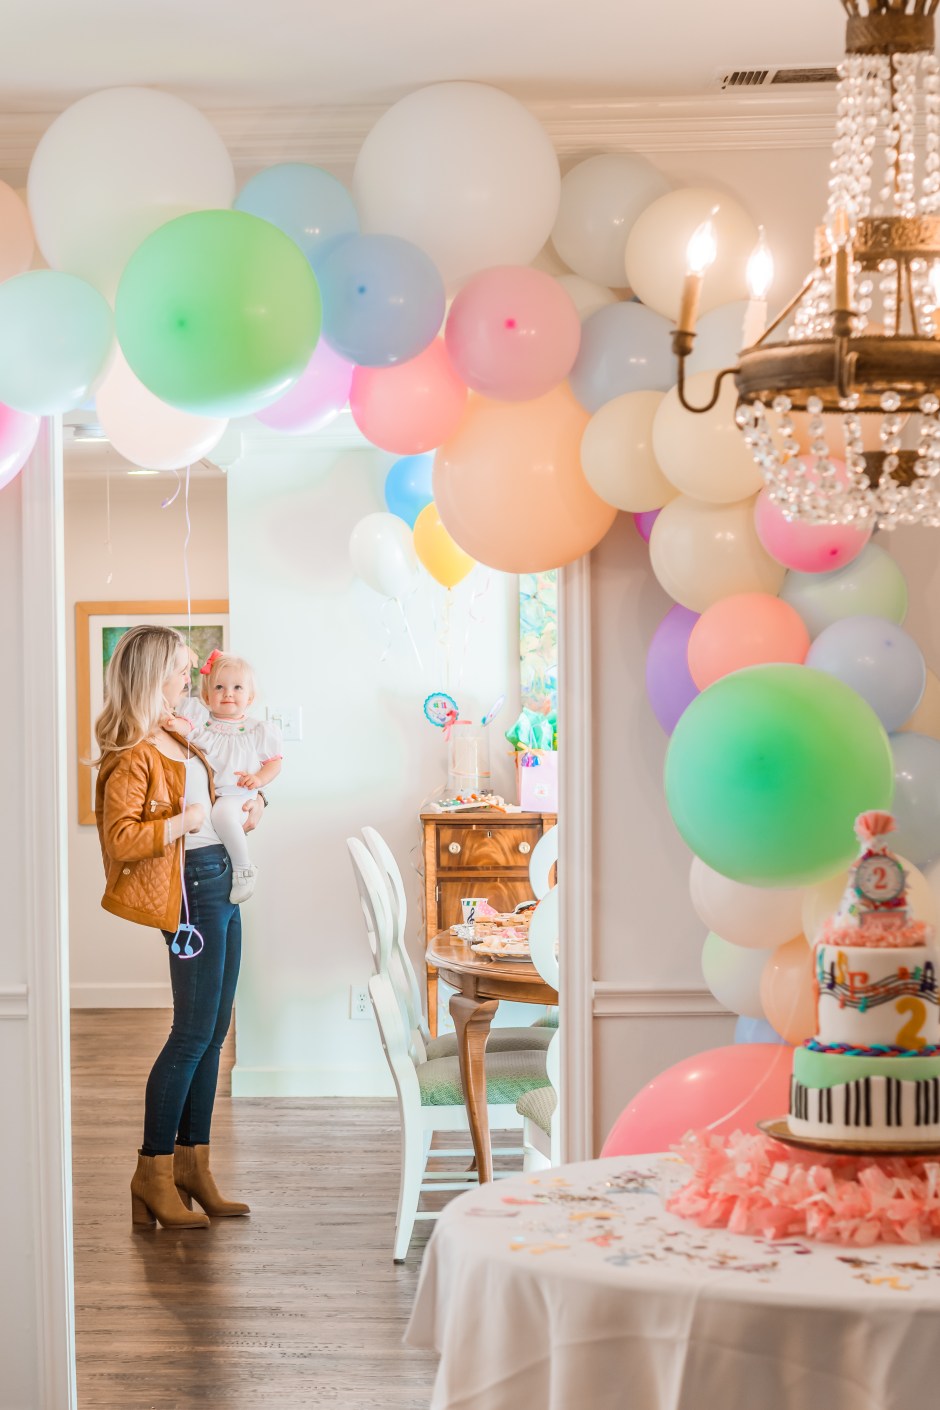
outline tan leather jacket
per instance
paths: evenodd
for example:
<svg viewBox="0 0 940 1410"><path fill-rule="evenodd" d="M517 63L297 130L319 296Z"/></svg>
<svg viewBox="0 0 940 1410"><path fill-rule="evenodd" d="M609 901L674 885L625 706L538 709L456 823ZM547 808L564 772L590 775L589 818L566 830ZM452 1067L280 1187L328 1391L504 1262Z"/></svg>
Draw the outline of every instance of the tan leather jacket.
<svg viewBox="0 0 940 1410"><path fill-rule="evenodd" d="M130 921L175 933L179 923L182 894L181 873L183 838L164 846L164 823L180 812L185 790L185 763L165 757L154 745L146 741L126 750L107 754L97 773L95 812L106 877L102 908ZM181 738L180 742L202 761L208 771L210 799L215 802L212 770L201 750Z"/></svg>

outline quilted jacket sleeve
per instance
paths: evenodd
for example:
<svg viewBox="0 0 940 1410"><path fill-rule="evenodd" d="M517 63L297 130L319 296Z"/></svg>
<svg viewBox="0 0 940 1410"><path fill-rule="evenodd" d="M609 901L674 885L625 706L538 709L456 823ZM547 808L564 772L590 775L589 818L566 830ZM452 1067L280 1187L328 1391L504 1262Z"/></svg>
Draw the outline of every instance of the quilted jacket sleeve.
<svg viewBox="0 0 940 1410"><path fill-rule="evenodd" d="M147 759L131 750L122 755L107 778L104 788L102 838L103 849L107 855L120 862L161 856L165 853L164 836L165 818L142 821L149 783L149 767Z"/></svg>

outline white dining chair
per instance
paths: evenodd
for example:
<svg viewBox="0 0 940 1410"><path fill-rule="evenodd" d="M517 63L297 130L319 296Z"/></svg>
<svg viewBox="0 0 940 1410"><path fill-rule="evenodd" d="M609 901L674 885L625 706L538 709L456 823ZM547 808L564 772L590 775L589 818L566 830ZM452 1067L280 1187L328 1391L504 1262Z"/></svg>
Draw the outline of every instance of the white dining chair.
<svg viewBox="0 0 940 1410"><path fill-rule="evenodd" d="M546 1071L550 1085L526 1092L517 1103L517 1111L524 1119L523 1135L524 1169L533 1171L560 1164L560 1124L557 1117L560 1064L559 1032L556 1027L546 1054ZM560 928L559 889L556 885L541 900L530 922L529 941L532 962L543 980L557 991L560 978L558 950Z"/></svg>
<svg viewBox="0 0 940 1410"><path fill-rule="evenodd" d="M542 834L531 853L529 861L529 881L536 899L541 900L553 886L552 874L557 866L558 858L558 824Z"/></svg>

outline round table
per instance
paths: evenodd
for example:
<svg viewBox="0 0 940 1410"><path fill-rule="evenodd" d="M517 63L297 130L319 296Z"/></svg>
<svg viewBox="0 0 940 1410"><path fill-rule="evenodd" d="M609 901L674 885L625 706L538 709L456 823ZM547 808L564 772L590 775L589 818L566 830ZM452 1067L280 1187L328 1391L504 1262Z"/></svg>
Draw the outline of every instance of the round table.
<svg viewBox="0 0 940 1410"><path fill-rule="evenodd" d="M909 1410L932 1401L937 1381L937 1335L940 1328L940 1242L855 1248L791 1239L776 1242L699 1227L664 1212L662 1191L684 1179L685 1168L673 1156L604 1159L503 1180L458 1197L443 1213L428 1246L406 1341L441 1355L431 1410L678 1410Z"/></svg>

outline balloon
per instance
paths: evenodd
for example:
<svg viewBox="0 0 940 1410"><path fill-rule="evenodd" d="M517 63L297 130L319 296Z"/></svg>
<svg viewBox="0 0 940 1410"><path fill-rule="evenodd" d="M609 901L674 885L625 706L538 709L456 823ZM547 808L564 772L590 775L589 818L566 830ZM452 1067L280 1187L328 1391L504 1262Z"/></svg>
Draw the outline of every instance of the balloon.
<svg viewBox="0 0 940 1410"><path fill-rule="evenodd" d="M913 638L895 623L876 616L853 616L834 622L822 630L809 649L805 664L836 677L852 687L869 703L889 733L898 730L914 711L923 695L926 683L926 667L922 653Z"/></svg>
<svg viewBox="0 0 940 1410"><path fill-rule="evenodd" d="M294 384L275 401L254 413L261 423L276 431L291 435L312 434L330 424L339 414L348 401L353 377L353 364L340 357L322 337L317 343L305 369Z"/></svg>
<svg viewBox="0 0 940 1410"><path fill-rule="evenodd" d="M422 247L438 267L447 286L456 286L477 270L501 264L528 264L537 256L551 233L559 205L560 173L553 144L537 120L517 99L484 84L447 81L413 92L386 110L362 143L354 170L354 194L364 230L400 236Z"/></svg>
<svg viewBox="0 0 940 1410"><path fill-rule="evenodd" d="M758 1044L769 1044L786 1045L786 1040L779 1035L765 1019L740 1016L735 1024L734 1040L735 1044L743 1045Z"/></svg>
<svg viewBox="0 0 940 1410"><path fill-rule="evenodd" d="M99 421L114 449L132 463L155 470L176 470L195 463L217 446L227 427L226 419L199 417L162 402L135 377L119 351L97 393L96 406Z"/></svg>
<svg viewBox="0 0 940 1410"><path fill-rule="evenodd" d="M751 885L789 887L812 884L848 864L855 853L854 820L861 811L889 807L893 788L893 769L889 741L874 712L850 687L822 673L794 665L764 665L724 677L694 700L676 727L667 753L665 779L667 801L675 824L689 847L717 872Z"/></svg>
<svg viewBox="0 0 940 1410"><path fill-rule="evenodd" d="M419 513L432 502L433 496L432 484L433 454L406 456L398 460L390 467L385 483L385 500L389 511L397 516L413 528Z"/></svg>
<svg viewBox="0 0 940 1410"><path fill-rule="evenodd" d="M305 370L317 340L320 324L320 300L316 282L306 260L292 241L271 224L239 211L208 210L185 215L162 226L133 254L121 280L116 303L117 330L122 350L134 374L161 400L202 416L236 416L251 413L277 399Z"/></svg>
<svg viewBox="0 0 940 1410"><path fill-rule="evenodd" d="M787 573L780 596L796 608L814 638L834 621L853 616L876 616L900 624L906 616L908 601L907 585L900 569L892 557L880 546L870 543L854 561L838 571L822 574Z"/></svg>
<svg viewBox="0 0 940 1410"><path fill-rule="evenodd" d="M107 302L90 284L69 274L48 270L27 272L0 285L0 402L39 415L67 411L84 401L106 365L113 346L113 318Z"/></svg>
<svg viewBox="0 0 940 1410"><path fill-rule="evenodd" d="M689 669L698 689L703 690L722 677L749 666L778 662L803 664L810 646L810 637L796 609L767 593L749 593L726 597L713 604L702 614L691 635L689 643Z"/></svg>
<svg viewBox="0 0 940 1410"><path fill-rule="evenodd" d="M817 943L821 937L825 923L834 916L839 907L848 883L848 872L845 868L805 891L802 910L802 929L810 945ZM908 906L912 917L932 926L938 921L938 904L929 878L903 856L898 855L907 872Z"/></svg>
<svg viewBox="0 0 940 1410"><path fill-rule="evenodd" d="M789 1043L797 1046L812 1037L817 1031L817 1007L813 952L804 935L800 934L779 948L769 957L760 981L760 993L764 1014L774 1030Z"/></svg>
<svg viewBox="0 0 940 1410"><path fill-rule="evenodd" d="M653 311L638 304L619 302L598 310L583 322L580 349L570 375L571 387L582 406L592 414L606 403L625 393L648 390L666 391L675 380L675 366L670 347L669 324Z"/></svg>
<svg viewBox="0 0 940 1410"><path fill-rule="evenodd" d="M934 673L928 669L925 690L918 707L902 728L902 732L910 731L936 739L940 739L940 681Z"/></svg>
<svg viewBox="0 0 940 1410"><path fill-rule="evenodd" d="M550 391L568 376L577 355L581 337L581 322L571 298L552 276L532 268L504 266L481 271L467 282L454 299L447 321L445 336L449 356L458 374L472 390L496 399L515 401L531 400Z"/></svg>
<svg viewBox="0 0 940 1410"><path fill-rule="evenodd" d="M708 988L723 1007L734 1013L754 1018L762 1017L764 1012L761 1002L761 977L768 958L764 951L748 949L730 944L712 933L707 936L702 953L702 973Z"/></svg>
<svg viewBox="0 0 940 1410"><path fill-rule="evenodd" d="M568 294L574 304L580 319L583 321L600 308L619 302L618 296L610 289L593 283L574 274L556 275L556 281Z"/></svg>
<svg viewBox="0 0 940 1410"><path fill-rule="evenodd" d="M455 541L478 561L506 572L533 572L561 566L585 554L605 536L617 513L594 494L580 467L579 448L587 417L564 383L543 397L527 403L506 403L473 396L459 430L437 452L433 476L434 498L443 522Z"/></svg>
<svg viewBox="0 0 940 1410"><path fill-rule="evenodd" d="M650 511L642 512L634 515L634 520L637 530L644 542L649 543L653 527L661 511L657 509Z"/></svg>
<svg viewBox="0 0 940 1410"><path fill-rule="evenodd" d="M891 844L920 866L925 866L940 858L940 741L914 733L893 734L891 742L894 765L895 793L892 809L897 825L897 833Z"/></svg>
<svg viewBox="0 0 940 1410"><path fill-rule="evenodd" d="M585 430L581 446L581 464L589 484L602 499L620 509L636 513L659 509L677 494L675 488L661 472L653 450L653 424L663 393L652 391L627 393L603 405L593 415Z"/></svg>
<svg viewBox="0 0 940 1410"><path fill-rule="evenodd" d="M860 528L852 525L820 524L798 520L788 521L783 512L771 499L769 490L765 488L759 494L755 508L755 524L760 541L770 555L787 568L806 574L827 573L846 566L858 557L871 537L871 526ZM801 457L802 463L808 465L810 457Z"/></svg>
<svg viewBox="0 0 940 1410"><path fill-rule="evenodd" d="M40 420L37 415L19 411L0 403L0 490L10 483L23 467L31 454L39 434Z"/></svg>
<svg viewBox="0 0 940 1410"><path fill-rule="evenodd" d="M713 376L717 370L736 365L743 342L743 329L748 302L745 298L712 309L699 318L696 324L693 349L686 362L686 379L702 372L711 372Z"/></svg>
<svg viewBox="0 0 940 1410"><path fill-rule="evenodd" d="M32 225L27 207L16 191L5 182L0 181L0 282L28 271L32 264L35 248Z"/></svg>
<svg viewBox="0 0 940 1410"><path fill-rule="evenodd" d="M669 180L644 157L628 153L605 153L582 161L568 171L562 179L558 214L552 233L552 242L564 262L577 274L602 286L622 289L627 283L624 263L627 239L635 221L646 207L670 190Z"/></svg>
<svg viewBox="0 0 940 1410"><path fill-rule="evenodd" d="M644 1087L621 1113L604 1142L601 1157L668 1152L690 1130L707 1129L718 1135L729 1135L738 1130L750 1131L758 1121L777 1118L788 1111L793 1051L778 1044L753 1044L743 1053L740 1046L729 1045L693 1055L665 1070Z"/></svg>
<svg viewBox="0 0 940 1410"><path fill-rule="evenodd" d="M749 499L733 504L711 505L680 495L663 508L653 528L650 539L651 566L660 584L672 598L694 611L703 612L714 603L731 594L758 592L776 594L784 581L785 571L767 555L757 540L753 522L753 500Z"/></svg>
<svg viewBox="0 0 940 1410"><path fill-rule="evenodd" d="M670 735L679 719L699 691L688 670L688 643L691 632L699 619L697 614L677 604L669 610L658 626L651 640L646 661L646 689L654 713L661 727Z"/></svg>
<svg viewBox="0 0 940 1410"><path fill-rule="evenodd" d="M712 931L730 944L763 951L776 948L802 931L803 889L778 889L749 886L733 880L712 869L696 856L691 865L690 884L692 904L699 919Z"/></svg>
<svg viewBox="0 0 940 1410"><path fill-rule="evenodd" d="M350 555L354 571L370 588L386 597L400 600L416 586L417 559L411 530L396 515L373 512L354 526L350 539Z"/></svg>
<svg viewBox="0 0 940 1410"><path fill-rule="evenodd" d="M28 174L28 200L37 242L50 266L82 277L111 299L129 257L158 227L189 211L229 208L236 190L232 161L216 129L196 108L171 94L153 89L122 87L96 92L74 103L56 118L39 141Z"/></svg>
<svg viewBox="0 0 940 1410"><path fill-rule="evenodd" d="M662 472L677 489L698 500L714 503L732 503L757 493L763 486L763 478L735 421L736 393L731 381L725 381L715 408L699 415L686 411L680 403L677 388L673 388L664 398L656 416L653 429L653 448ZM713 374L705 372L686 381L687 398L692 405L704 405L710 396Z"/></svg>
<svg viewBox="0 0 940 1410"><path fill-rule="evenodd" d="M737 201L721 190L701 188L679 188L657 199L636 220L627 243L625 262L628 283L645 305L672 321L677 318L686 268L688 241L698 226L712 217L716 233L717 258L704 277L700 305L700 314L746 296L746 264L758 238L758 228Z"/></svg>
<svg viewBox="0 0 940 1410"><path fill-rule="evenodd" d="M431 503L420 511L414 525L414 544L418 558L434 579L447 589L452 589L470 573L476 562L456 544L442 523L435 504Z"/></svg>
<svg viewBox="0 0 940 1410"><path fill-rule="evenodd" d="M455 433L466 411L467 388L452 366L443 339L437 338L415 357L391 367L357 367L352 378L350 405L354 421L369 441L382 448L400 455L411 455L435 449Z"/></svg>
<svg viewBox="0 0 940 1410"><path fill-rule="evenodd" d="M348 236L331 244L317 267L323 301L323 335L335 350L351 362L371 366L387 366L412 359L432 342L440 328L445 308L445 291L438 272L423 250L393 235Z"/></svg>
<svg viewBox="0 0 940 1410"><path fill-rule="evenodd" d="M263 170L249 179L234 202L234 208L259 217L277 226L299 246L315 271L322 255L334 239L359 232L359 223L352 197L340 181L322 168L304 163L281 163Z"/></svg>

